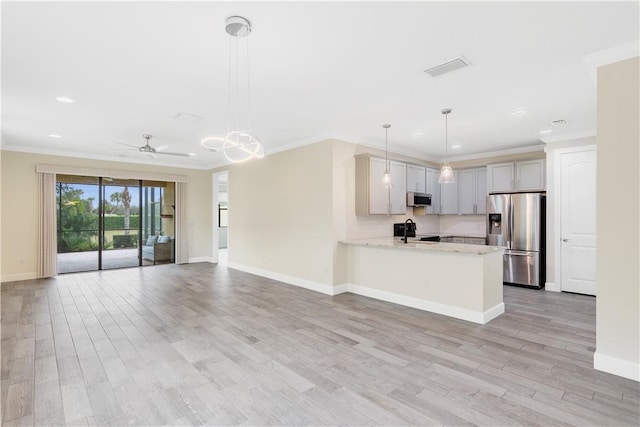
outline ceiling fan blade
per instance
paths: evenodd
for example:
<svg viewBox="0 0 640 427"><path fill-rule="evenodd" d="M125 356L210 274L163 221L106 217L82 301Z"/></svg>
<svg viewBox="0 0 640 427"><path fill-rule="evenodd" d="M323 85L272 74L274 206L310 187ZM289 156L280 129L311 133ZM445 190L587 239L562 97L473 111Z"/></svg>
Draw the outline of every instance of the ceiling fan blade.
<svg viewBox="0 0 640 427"><path fill-rule="evenodd" d="M156 147L155 148L156 151L162 151L168 149L170 146L166 144L164 145L163 145Z"/></svg>
<svg viewBox="0 0 640 427"><path fill-rule="evenodd" d="M165 155L169 155L187 157L192 157L192 155L190 154L185 153L167 152L156 152L156 154Z"/></svg>
<svg viewBox="0 0 640 427"><path fill-rule="evenodd" d="M140 147L135 145L129 144L113 141L108 141L115 144L117 144L132 147L136 149L137 149L139 148Z"/></svg>

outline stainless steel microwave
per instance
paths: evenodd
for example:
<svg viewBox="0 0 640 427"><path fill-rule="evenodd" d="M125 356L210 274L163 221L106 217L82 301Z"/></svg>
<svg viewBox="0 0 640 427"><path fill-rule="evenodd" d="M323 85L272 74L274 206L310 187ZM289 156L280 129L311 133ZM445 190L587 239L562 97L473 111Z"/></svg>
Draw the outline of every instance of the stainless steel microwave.
<svg viewBox="0 0 640 427"><path fill-rule="evenodd" d="M412 192L407 192L407 207L431 206L432 198L431 194Z"/></svg>

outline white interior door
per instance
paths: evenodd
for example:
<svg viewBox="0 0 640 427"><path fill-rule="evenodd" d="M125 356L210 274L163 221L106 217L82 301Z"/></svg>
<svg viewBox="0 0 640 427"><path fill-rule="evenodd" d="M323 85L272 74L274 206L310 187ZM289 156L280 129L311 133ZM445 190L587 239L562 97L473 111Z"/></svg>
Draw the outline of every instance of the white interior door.
<svg viewBox="0 0 640 427"><path fill-rule="evenodd" d="M562 291L573 292L592 295L596 295L596 203L596 150L588 150L561 154L561 256L561 285Z"/></svg>

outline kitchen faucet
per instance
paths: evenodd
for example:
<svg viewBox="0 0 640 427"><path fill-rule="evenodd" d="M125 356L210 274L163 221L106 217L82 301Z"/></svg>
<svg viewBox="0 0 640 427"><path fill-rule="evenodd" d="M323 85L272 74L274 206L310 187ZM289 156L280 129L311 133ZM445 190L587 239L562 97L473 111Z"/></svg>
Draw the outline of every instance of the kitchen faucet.
<svg viewBox="0 0 640 427"><path fill-rule="evenodd" d="M406 245L407 242L407 235L408 223L410 222L414 224L415 226L415 222L411 219L410 218L405 221L404 234L403 238L402 239Z"/></svg>

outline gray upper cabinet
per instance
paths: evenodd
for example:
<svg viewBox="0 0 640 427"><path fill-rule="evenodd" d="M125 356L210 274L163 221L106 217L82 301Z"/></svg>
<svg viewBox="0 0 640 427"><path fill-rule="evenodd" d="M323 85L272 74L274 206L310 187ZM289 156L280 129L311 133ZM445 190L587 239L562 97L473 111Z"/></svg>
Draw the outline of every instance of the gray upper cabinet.
<svg viewBox="0 0 640 427"><path fill-rule="evenodd" d="M487 172L486 168L475 168L473 169L465 169L459 170L459 214L481 214L486 213L487 177Z"/></svg>
<svg viewBox="0 0 640 427"><path fill-rule="evenodd" d="M523 191L545 191L545 159L535 159L533 160L492 164L487 166L487 189L488 193L493 193Z"/></svg>
<svg viewBox="0 0 640 427"><path fill-rule="evenodd" d="M406 213L406 164L394 161L389 162L391 178L393 186L389 189L385 187L382 178L386 164L385 160L367 155L357 155L356 160L356 215L362 216L369 215L378 215L401 214Z"/></svg>
<svg viewBox="0 0 640 427"><path fill-rule="evenodd" d="M441 207L440 214L459 214L459 197L458 193L459 183L459 173L458 169L453 171L455 182L453 183L441 184L440 187Z"/></svg>
<svg viewBox="0 0 640 427"><path fill-rule="evenodd" d="M406 194L407 190L406 181L406 169L407 165L403 163L395 161L390 161L390 171L392 183L392 186L389 190L389 214L406 214L407 209L406 202Z"/></svg>
<svg viewBox="0 0 640 427"><path fill-rule="evenodd" d="M440 214L440 204L441 194L440 185L438 181L440 170L431 168L426 168L426 193L432 195L432 205L428 207L426 213L431 214Z"/></svg>
<svg viewBox="0 0 640 427"><path fill-rule="evenodd" d="M406 178L407 182L406 186L408 192L412 192L425 193L426 175L426 168L421 166L414 165L408 164L406 167Z"/></svg>

